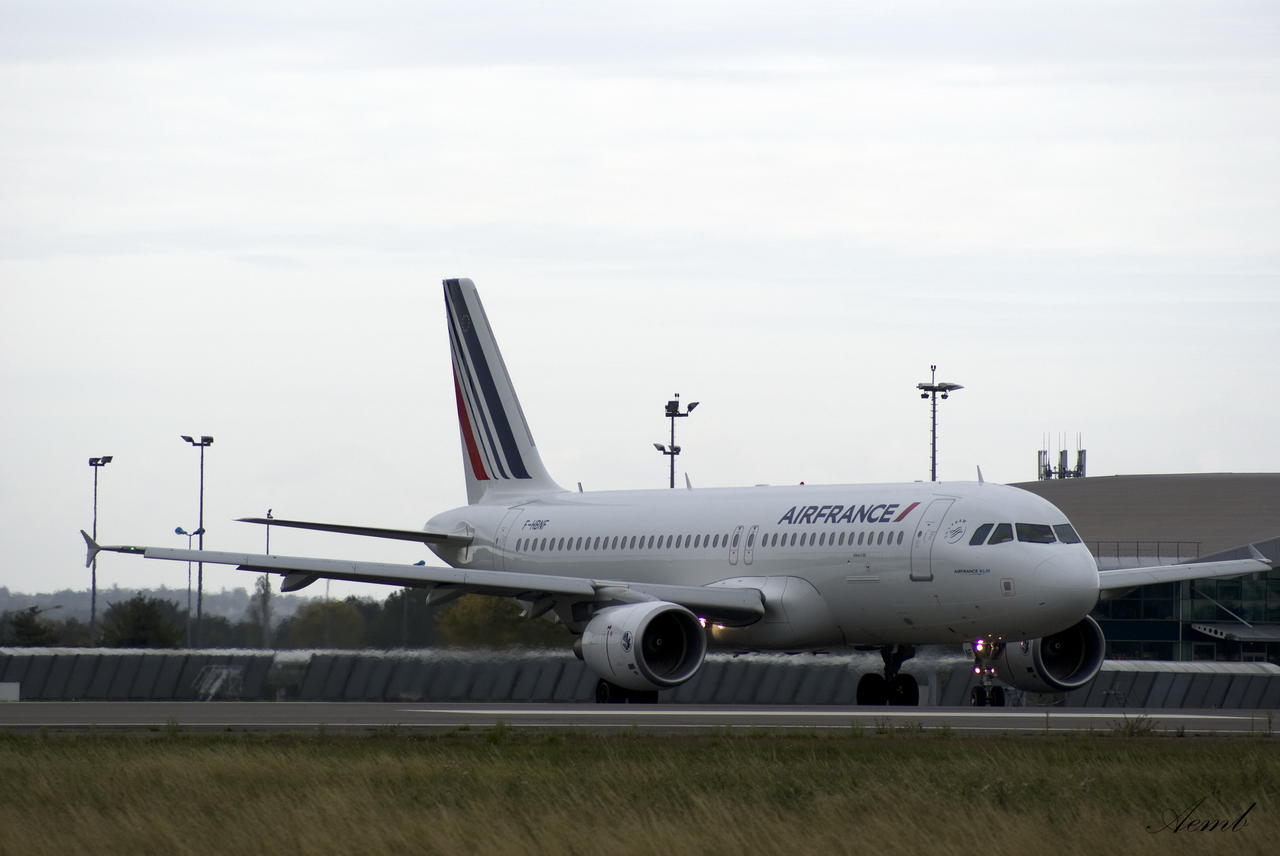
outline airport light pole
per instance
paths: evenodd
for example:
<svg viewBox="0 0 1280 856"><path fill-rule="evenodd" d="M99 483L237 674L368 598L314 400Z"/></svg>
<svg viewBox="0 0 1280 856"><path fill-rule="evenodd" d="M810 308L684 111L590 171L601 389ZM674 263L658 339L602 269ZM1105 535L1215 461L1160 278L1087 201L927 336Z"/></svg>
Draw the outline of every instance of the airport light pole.
<svg viewBox="0 0 1280 856"><path fill-rule="evenodd" d="M199 522L197 532L199 539L198 547L202 552L205 529L203 525L204 486L204 465L205 449L213 444L214 440L213 436L203 435L199 441L188 435L180 435L182 439L200 450L199 512ZM202 640L202 626L203 562L197 562L197 589L195 647L200 647Z"/></svg>
<svg viewBox="0 0 1280 856"><path fill-rule="evenodd" d="M950 392L964 388L960 384L936 381L936 365L931 365L931 382L917 384L922 399L931 399L931 481L937 482L937 403L940 393L943 400L947 399Z"/></svg>
<svg viewBox="0 0 1280 856"><path fill-rule="evenodd" d="M699 402L690 402L684 412L680 412L679 393L675 393L673 400L668 401L665 407L665 416L671 419L671 431L670 446L655 442L654 447L663 454L670 458L670 488L675 488L675 459L681 452L681 447L675 444L675 419L686 417L698 406Z"/></svg>
<svg viewBox="0 0 1280 856"><path fill-rule="evenodd" d="M113 461L113 456L102 456L89 459L89 464L93 470L94 479L93 498L93 538L96 543L98 533L97 529L98 487L98 475L100 468ZM96 611L96 570L97 556L95 552L91 565L91 610L90 633L90 646L95 648L97 640Z"/></svg>
<svg viewBox="0 0 1280 856"><path fill-rule="evenodd" d="M191 562L188 560L187 575L187 617L186 648L192 648L192 616L191 612L192 602L192 589ZM186 536L188 539L188 550L191 550L191 539L204 531L202 527L193 532L187 532L181 527L175 527L175 534Z"/></svg>

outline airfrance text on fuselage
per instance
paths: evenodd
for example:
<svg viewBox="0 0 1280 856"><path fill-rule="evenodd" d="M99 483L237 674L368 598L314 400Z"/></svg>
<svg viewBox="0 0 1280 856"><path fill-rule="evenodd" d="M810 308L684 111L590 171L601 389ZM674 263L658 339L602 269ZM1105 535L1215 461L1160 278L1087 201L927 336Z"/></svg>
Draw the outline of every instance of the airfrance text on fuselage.
<svg viewBox="0 0 1280 856"><path fill-rule="evenodd" d="M920 503L914 502L895 515L901 504L855 505L847 507L840 505L793 507L782 516L778 524L800 524L805 525L851 523L896 523L901 521Z"/></svg>

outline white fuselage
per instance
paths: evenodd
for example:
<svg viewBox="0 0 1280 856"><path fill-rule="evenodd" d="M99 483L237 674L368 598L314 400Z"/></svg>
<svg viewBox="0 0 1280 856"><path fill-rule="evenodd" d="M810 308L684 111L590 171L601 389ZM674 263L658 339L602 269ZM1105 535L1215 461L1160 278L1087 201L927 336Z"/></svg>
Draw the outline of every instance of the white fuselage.
<svg viewBox="0 0 1280 856"><path fill-rule="evenodd" d="M1066 517L1050 503L1028 492L1002 485L977 483L893 484L556 493L516 502L485 501L437 515L427 524L432 529L473 534L473 545L463 550L432 548L451 566L689 586L728 585L758 588L765 594L766 616L748 627L711 627L712 645L737 650L807 650L866 645L960 643L979 638L1017 640L1047 636L1075 624L1095 606L1099 588L1096 564L1084 544L1014 538L998 543L970 543L983 524L1009 524L1014 532L1069 524Z"/></svg>

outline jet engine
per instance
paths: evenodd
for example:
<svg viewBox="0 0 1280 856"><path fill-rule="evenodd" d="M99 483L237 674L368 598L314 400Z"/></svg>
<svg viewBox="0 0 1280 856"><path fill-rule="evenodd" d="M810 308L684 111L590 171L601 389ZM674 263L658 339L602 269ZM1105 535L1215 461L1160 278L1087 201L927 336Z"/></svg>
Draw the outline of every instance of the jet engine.
<svg viewBox="0 0 1280 856"><path fill-rule="evenodd" d="M1090 617L1086 616L1080 622L1058 633L1042 638L1006 644L1002 652L994 661L997 678L1012 686L1030 692L1066 692L1079 688L1093 678L1100 670L1104 659L1105 641L1101 627Z"/></svg>
<svg viewBox="0 0 1280 856"><path fill-rule="evenodd" d="M707 649L705 632L696 616L686 608L669 602L653 601L605 608L596 613L586 626L579 641L581 657L595 674L609 682L629 690L649 692L675 687L691 678L702 665Z"/></svg>

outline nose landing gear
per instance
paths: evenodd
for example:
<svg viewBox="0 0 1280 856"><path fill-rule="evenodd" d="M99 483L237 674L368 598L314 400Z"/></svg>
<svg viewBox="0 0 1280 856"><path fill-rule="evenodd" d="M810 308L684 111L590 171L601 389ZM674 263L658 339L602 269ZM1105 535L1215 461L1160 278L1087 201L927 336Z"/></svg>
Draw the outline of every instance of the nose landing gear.
<svg viewBox="0 0 1280 856"><path fill-rule="evenodd" d="M1005 693L1003 687L993 686L993 676L995 672L993 661L1003 651L1003 643L994 643L984 639L977 639L972 645L972 652L975 658L974 672L979 674L981 683L972 689L970 703L974 707L1005 707Z"/></svg>
<svg viewBox="0 0 1280 856"><path fill-rule="evenodd" d="M883 674L869 673L863 675L858 684L856 702L859 706L887 705L904 706L919 706L919 688L915 677L899 672L903 663L915 655L915 647L906 645L885 645L880 652L885 665Z"/></svg>

